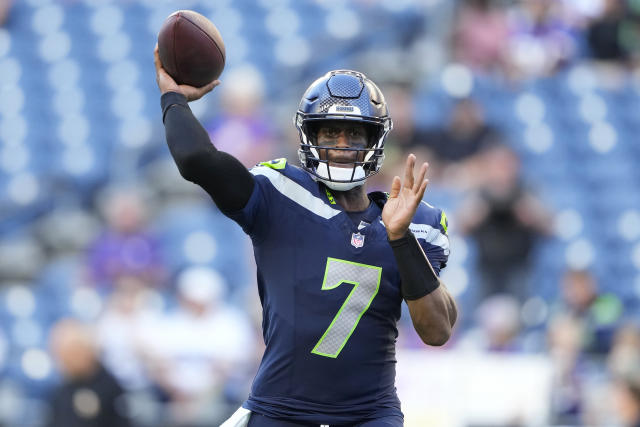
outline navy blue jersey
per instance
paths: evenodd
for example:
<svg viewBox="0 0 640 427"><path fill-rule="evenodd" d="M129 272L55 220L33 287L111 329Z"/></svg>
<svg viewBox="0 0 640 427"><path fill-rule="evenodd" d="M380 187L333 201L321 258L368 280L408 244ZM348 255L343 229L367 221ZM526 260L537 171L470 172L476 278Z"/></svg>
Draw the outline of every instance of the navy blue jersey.
<svg viewBox="0 0 640 427"><path fill-rule="evenodd" d="M324 185L318 183L306 172L281 160L260 164L251 170L256 182L253 192L245 208L230 215L252 239L257 266L258 288L263 310L263 333L266 349L245 407L267 416L321 424L348 423L390 415L402 415L395 388L395 344L398 332L396 327L401 311L400 277L381 217L381 203L371 203L359 222L353 220L335 201ZM422 246L436 272L445 265L449 253L445 217L441 210L421 203L410 227ZM377 193L378 198L387 200L382 193Z"/></svg>

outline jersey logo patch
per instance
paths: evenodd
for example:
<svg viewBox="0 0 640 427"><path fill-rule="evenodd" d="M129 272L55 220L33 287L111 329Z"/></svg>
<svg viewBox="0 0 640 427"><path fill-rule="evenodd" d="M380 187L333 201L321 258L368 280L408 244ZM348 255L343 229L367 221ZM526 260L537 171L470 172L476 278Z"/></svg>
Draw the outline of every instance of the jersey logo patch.
<svg viewBox="0 0 640 427"><path fill-rule="evenodd" d="M356 247L357 248L361 248L364 244L364 240L365 236L358 232L359 233L352 233L351 242L352 246Z"/></svg>
<svg viewBox="0 0 640 427"><path fill-rule="evenodd" d="M325 187L325 191L328 199L331 204L334 205L336 204L336 202L332 194L329 190L329 189Z"/></svg>

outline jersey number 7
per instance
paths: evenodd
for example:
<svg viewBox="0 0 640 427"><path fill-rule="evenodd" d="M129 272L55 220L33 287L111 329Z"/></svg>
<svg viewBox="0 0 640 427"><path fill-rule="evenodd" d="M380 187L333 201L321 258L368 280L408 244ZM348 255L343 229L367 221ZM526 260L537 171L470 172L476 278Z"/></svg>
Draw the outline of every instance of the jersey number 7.
<svg viewBox="0 0 640 427"><path fill-rule="evenodd" d="M382 268L328 257L326 267L321 290L332 290L344 283L355 285L326 330L311 352L321 356L336 358L343 348L379 290Z"/></svg>

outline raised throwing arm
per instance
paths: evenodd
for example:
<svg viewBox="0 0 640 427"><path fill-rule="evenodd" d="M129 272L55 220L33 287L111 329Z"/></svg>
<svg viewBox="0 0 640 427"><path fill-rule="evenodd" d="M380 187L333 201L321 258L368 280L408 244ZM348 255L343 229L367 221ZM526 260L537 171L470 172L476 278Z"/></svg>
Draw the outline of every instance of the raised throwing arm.
<svg viewBox="0 0 640 427"><path fill-rule="evenodd" d="M201 186L211 197L221 211L232 212L243 208L251 196L254 185L253 177L239 160L227 153L217 150L211 141L206 131L193 114L188 106L189 101L197 100L215 88L220 82L216 80L200 88L184 85L178 85L164 69L160 63L157 46L154 52L157 83L162 94L161 103L167 143L180 172L184 178Z"/></svg>

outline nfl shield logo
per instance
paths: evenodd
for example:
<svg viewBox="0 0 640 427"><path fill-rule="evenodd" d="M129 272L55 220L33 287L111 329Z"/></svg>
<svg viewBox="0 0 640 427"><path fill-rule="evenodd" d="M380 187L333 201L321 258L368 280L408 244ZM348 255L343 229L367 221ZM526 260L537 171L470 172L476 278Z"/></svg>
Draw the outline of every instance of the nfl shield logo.
<svg viewBox="0 0 640 427"><path fill-rule="evenodd" d="M359 248L363 246L365 236L359 233L353 233L351 239L351 243L354 247Z"/></svg>

